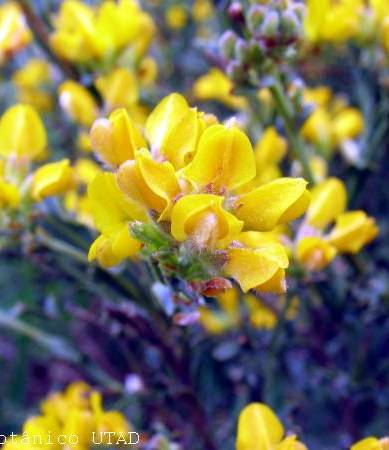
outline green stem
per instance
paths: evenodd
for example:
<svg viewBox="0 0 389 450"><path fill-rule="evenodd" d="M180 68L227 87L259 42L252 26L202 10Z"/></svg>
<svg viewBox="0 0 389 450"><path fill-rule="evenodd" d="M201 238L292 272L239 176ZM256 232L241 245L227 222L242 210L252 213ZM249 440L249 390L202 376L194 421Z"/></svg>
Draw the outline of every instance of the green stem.
<svg viewBox="0 0 389 450"><path fill-rule="evenodd" d="M0 311L0 325L5 327L15 332L25 336L32 340L49 351L69 361L74 362L79 361L80 357L77 351L60 338L43 332L6 312Z"/></svg>
<svg viewBox="0 0 389 450"><path fill-rule="evenodd" d="M283 120L286 133L291 143L293 151L300 162L302 166L305 178L311 183L314 183L314 178L312 173L306 148L296 129L293 108L289 101L281 83L278 78L274 77L274 84L270 87L270 91L277 107L277 109Z"/></svg>

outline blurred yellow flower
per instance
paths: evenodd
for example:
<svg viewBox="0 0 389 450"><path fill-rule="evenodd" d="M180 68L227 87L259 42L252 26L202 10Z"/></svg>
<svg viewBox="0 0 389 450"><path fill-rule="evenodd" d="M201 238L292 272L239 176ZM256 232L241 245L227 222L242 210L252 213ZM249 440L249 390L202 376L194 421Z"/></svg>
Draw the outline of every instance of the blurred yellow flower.
<svg viewBox="0 0 389 450"><path fill-rule="evenodd" d="M167 24L171 29L175 30L179 30L183 28L186 24L188 20L188 13L186 9L180 4L175 4L170 6L166 9L165 16L165 20Z"/></svg>
<svg viewBox="0 0 389 450"><path fill-rule="evenodd" d="M97 117L99 112L97 103L90 92L82 85L72 80L67 80L60 85L58 89L59 98L59 102L64 111L68 114L71 119L77 123L86 127L91 126L93 122Z"/></svg>
<svg viewBox="0 0 389 450"><path fill-rule="evenodd" d="M47 197L65 193L72 188L74 180L73 177L73 170L70 166L68 158L60 161L43 165L36 170L33 175L31 190L33 199L40 201Z"/></svg>
<svg viewBox="0 0 389 450"><path fill-rule="evenodd" d="M231 80L218 68L211 68L207 74L203 75L196 80L193 86L193 91L194 95L197 99L202 101L211 100L215 100L220 102L233 109L245 109L247 106L247 102L246 98L232 94L234 86Z"/></svg>
<svg viewBox="0 0 389 450"><path fill-rule="evenodd" d="M16 52L22 49L32 41L32 35L28 27L24 16L18 4L13 1L5 1L0 7L0 64L10 57Z"/></svg>
<svg viewBox="0 0 389 450"><path fill-rule="evenodd" d="M44 124L36 111L32 106L23 104L16 104L8 109L2 116L0 120L0 155L7 156L13 156L17 158L25 158L31 160L37 160L46 154L47 138Z"/></svg>
<svg viewBox="0 0 389 450"><path fill-rule="evenodd" d="M236 450L268 450L272 449L276 450L307 450L306 446L297 440L295 435L284 437L285 432L283 426L271 408L264 404L260 403L251 403L242 410L239 417L236 445Z"/></svg>

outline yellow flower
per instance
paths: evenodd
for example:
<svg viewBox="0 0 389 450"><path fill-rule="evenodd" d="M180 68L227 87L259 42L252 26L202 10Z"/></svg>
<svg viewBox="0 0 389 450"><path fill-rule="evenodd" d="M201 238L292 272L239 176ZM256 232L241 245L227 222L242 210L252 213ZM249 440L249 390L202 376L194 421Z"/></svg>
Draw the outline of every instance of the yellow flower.
<svg viewBox="0 0 389 450"><path fill-rule="evenodd" d="M134 161L128 161L120 166L117 175L119 185L124 194L134 201L144 205L148 208L159 213L159 220L168 220L173 203L173 199L177 197L180 193L180 186L173 167L171 163L167 162L161 163L153 160L149 152L145 148L136 152Z"/></svg>
<svg viewBox="0 0 389 450"><path fill-rule="evenodd" d="M310 197L309 193L306 188L307 182L301 178L280 178L257 188L246 194L241 195L235 202L235 209L234 213L239 219L243 220L247 229L262 231L271 231L278 225L286 223L295 219L304 213L309 203Z"/></svg>
<svg viewBox="0 0 389 450"><path fill-rule="evenodd" d="M220 311L213 311L206 307L200 307L200 322L207 331L212 334L219 334L234 328L240 323L240 313L239 294L237 289L231 288L216 297L217 302L220 307Z"/></svg>
<svg viewBox="0 0 389 450"><path fill-rule="evenodd" d="M32 106L23 104L18 104L9 108L2 116L0 120L0 155L7 156L14 156L18 158L26 158L32 160L36 160L42 157L45 153L47 142L46 132L42 121L36 111Z"/></svg>
<svg viewBox="0 0 389 450"><path fill-rule="evenodd" d="M279 135L274 127L270 127L265 129L261 137L258 141L255 147L255 153L257 169L259 171L269 165L276 164L280 163L286 153L287 149L287 142L283 137Z"/></svg>
<svg viewBox="0 0 389 450"><path fill-rule="evenodd" d="M20 203L20 194L19 190L17 186L4 180L4 179L0 178L0 208L17 208Z"/></svg>
<svg viewBox="0 0 389 450"><path fill-rule="evenodd" d="M213 125L204 131L199 142L197 151L192 161L184 170L185 177L199 187L203 187L213 193L224 193L227 191L235 189L253 179L256 173L254 155L251 144L246 135L235 126Z"/></svg>
<svg viewBox="0 0 389 450"><path fill-rule="evenodd" d="M374 437L368 437L359 441L352 446L350 450L389 450L389 437L380 439L378 439Z"/></svg>
<svg viewBox="0 0 389 450"><path fill-rule="evenodd" d="M367 216L365 212L361 211L350 211L337 216L335 227L334 227L328 237L330 243L338 249L339 251L349 253L358 253L362 247L374 239L378 234L379 230L373 218Z"/></svg>
<svg viewBox="0 0 389 450"><path fill-rule="evenodd" d="M88 63L107 60L120 53L128 47L133 51L135 57L142 56L149 46L155 31L155 26L150 16L141 10L138 4L133 0L121 0L117 2L105 1L99 7L93 8L78 0L65 0L62 4L54 23L55 30L51 37L50 42L55 52L64 58L75 62Z"/></svg>
<svg viewBox="0 0 389 450"><path fill-rule="evenodd" d="M12 76L12 81L19 87L29 87L27 88L37 87L49 81L50 77L50 67L47 61L43 59L39 58L32 58L20 69L16 71Z"/></svg>
<svg viewBox="0 0 389 450"><path fill-rule="evenodd" d="M69 164L68 158L60 161L46 164L42 166L34 172L31 189L33 198L39 201L50 196L62 194L70 190L73 185L73 171Z"/></svg>
<svg viewBox="0 0 389 450"><path fill-rule="evenodd" d="M71 119L84 126L89 127L98 116L98 106L91 93L82 85L72 80L69 80L64 82L60 85L58 90L59 96L59 102L61 106Z"/></svg>
<svg viewBox="0 0 389 450"><path fill-rule="evenodd" d="M142 206L125 196L119 188L114 174L108 173L103 173L97 175L88 186L88 196L90 200L96 228L102 233L94 242L89 251L88 258L90 261L97 259L102 266L109 267L117 264L125 258L135 256L138 252L140 248L140 243L130 235L129 226L130 222L135 220L146 221L148 220L147 212Z"/></svg>
<svg viewBox="0 0 389 450"><path fill-rule="evenodd" d="M337 253L337 249L324 239L317 236L310 236L302 238L298 241L296 251L296 259L310 271L319 271L326 267L334 258Z"/></svg>
<svg viewBox="0 0 389 450"><path fill-rule="evenodd" d="M239 284L244 292L254 289L264 292L284 293L286 289L285 276L285 270L289 264L286 252L282 245L275 243L270 243L255 249L245 248L231 248L227 250L227 261L223 268L226 275L234 278Z"/></svg>
<svg viewBox="0 0 389 450"><path fill-rule="evenodd" d="M250 323L254 328L263 329L273 329L277 322L277 316L274 311L269 308L258 298L253 295L249 294L244 296L244 301L248 308L249 318Z"/></svg>
<svg viewBox="0 0 389 450"><path fill-rule="evenodd" d="M301 130L302 136L310 142L314 143L326 149L333 147L333 125L331 116L327 110L323 108L319 107L311 114L305 122Z"/></svg>
<svg viewBox="0 0 389 450"><path fill-rule="evenodd" d="M173 208L171 218L171 235L178 241L183 241L189 239L200 249L206 248L213 249L217 247L222 248L229 244L234 237L242 230L243 223L222 208L223 197L209 194L198 194L196 195L187 195L179 199Z"/></svg>
<svg viewBox="0 0 389 450"><path fill-rule="evenodd" d="M347 195L345 187L342 181L336 178L329 178L313 188L312 193L311 202L307 212L306 219L307 223L315 228L322 229L326 228L340 214L345 210L347 201Z"/></svg>
<svg viewBox="0 0 389 450"><path fill-rule="evenodd" d="M247 100L243 97L233 95L233 90L234 86L231 80L218 68L211 68L207 74L203 75L196 80L193 86L193 93L196 98L202 101L211 100L215 100L220 102L233 109L245 109L247 106Z"/></svg>
<svg viewBox="0 0 389 450"><path fill-rule="evenodd" d="M284 430L283 426L273 411L267 405L260 403L251 403L242 410L239 417L237 438L236 445L236 450L268 450L272 449L283 450L306 450L306 447L296 439L296 436L290 436L284 439Z"/></svg>
<svg viewBox="0 0 389 450"><path fill-rule="evenodd" d="M157 62L154 58L150 57L146 57L142 59L139 65L138 72L138 77L141 83L146 86L152 85L156 80L158 76L158 67Z"/></svg>
<svg viewBox="0 0 389 450"><path fill-rule="evenodd" d="M192 7L192 15L193 19L197 22L202 22L208 20L213 16L214 12L213 3L209 0L194 0Z"/></svg>
<svg viewBox="0 0 389 450"><path fill-rule="evenodd" d="M129 109L138 103L139 92L137 79L134 74L125 68L117 68L105 76L99 76L95 83L97 88L104 100L108 111L112 111L116 108L127 108Z"/></svg>
<svg viewBox="0 0 389 450"><path fill-rule="evenodd" d="M96 151L99 158L108 165L114 168L119 166L126 161L134 159L136 150L146 146L146 143L136 125L132 120L125 109L118 109L111 113L108 119L99 119L93 123L90 135L92 146Z"/></svg>
<svg viewBox="0 0 389 450"><path fill-rule="evenodd" d="M184 7L180 4L176 4L171 6L167 8L165 15L165 20L167 24L171 29L175 30L179 30L185 26L188 20L188 13Z"/></svg>
<svg viewBox="0 0 389 450"><path fill-rule="evenodd" d="M313 43L317 43L321 41L336 43L344 42L356 36L358 32L362 17L364 6L363 0L307 0L307 11L304 23L304 28L307 39Z"/></svg>
<svg viewBox="0 0 389 450"><path fill-rule="evenodd" d="M28 27L24 16L19 6L16 2L10 1L3 3L0 7L0 64L14 53L29 44L32 40L32 35Z"/></svg>
<svg viewBox="0 0 389 450"><path fill-rule="evenodd" d="M333 125L334 129L333 131L337 142L340 143L346 140L353 139L362 133L364 128L364 121L363 117L361 113L358 109L354 108L345 108L338 114L334 118Z"/></svg>
<svg viewBox="0 0 389 450"><path fill-rule="evenodd" d="M151 153L157 157L161 156L171 162L176 170L184 167L191 159L195 151L200 136L203 130L206 126L205 121L195 108L190 108L184 97L177 93L173 93L162 100L151 113L148 118L145 127L145 131L146 137L151 145Z"/></svg>
<svg viewBox="0 0 389 450"><path fill-rule="evenodd" d="M329 103L332 97L332 93L331 89L326 86L320 86L313 88L308 88L304 89L303 94L303 99L306 104L312 104L318 107L325 108Z"/></svg>

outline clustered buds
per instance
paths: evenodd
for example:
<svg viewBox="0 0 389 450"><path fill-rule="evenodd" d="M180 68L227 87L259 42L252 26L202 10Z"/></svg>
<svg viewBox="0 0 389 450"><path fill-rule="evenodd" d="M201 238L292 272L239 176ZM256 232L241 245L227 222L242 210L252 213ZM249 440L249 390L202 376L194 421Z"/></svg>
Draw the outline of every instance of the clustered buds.
<svg viewBox="0 0 389 450"><path fill-rule="evenodd" d="M275 0L266 4L258 2L245 9L240 2L233 2L228 11L231 18L236 24L240 33L228 29L221 37L219 43L220 52L227 62L226 70L230 78L236 81L242 81L246 74L252 72L259 74L267 73L273 65L291 58L295 53L295 49L301 37L302 24L304 8L300 2ZM237 20L239 10L241 19Z"/></svg>

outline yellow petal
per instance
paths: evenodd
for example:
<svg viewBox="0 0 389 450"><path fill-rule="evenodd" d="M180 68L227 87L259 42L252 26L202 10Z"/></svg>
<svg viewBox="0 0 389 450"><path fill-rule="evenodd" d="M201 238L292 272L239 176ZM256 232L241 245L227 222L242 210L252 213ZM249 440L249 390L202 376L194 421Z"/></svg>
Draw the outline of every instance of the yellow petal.
<svg viewBox="0 0 389 450"><path fill-rule="evenodd" d="M333 124L332 119L329 113L323 108L319 107L311 114L305 122L301 130L302 136L310 142L317 144L326 148L330 148L333 144L334 139L333 130Z"/></svg>
<svg viewBox="0 0 389 450"><path fill-rule="evenodd" d="M320 40L323 28L325 23L325 19L327 14L330 9L330 0L307 0L307 10L304 21L304 30L307 37L310 41L315 42Z"/></svg>
<svg viewBox="0 0 389 450"><path fill-rule="evenodd" d="M352 446L350 450L382 450L380 444L379 440L374 437L368 437L359 441Z"/></svg>
<svg viewBox="0 0 389 450"><path fill-rule="evenodd" d="M222 208L223 197L209 194L199 194L197 195L187 195L179 199L173 208L171 218L171 233L174 238L179 241L183 241L187 239L192 239L200 248L217 246L223 247L229 243L242 229L243 223Z"/></svg>
<svg viewBox="0 0 389 450"><path fill-rule="evenodd" d="M161 163L153 160L147 149L142 149L136 153L136 161L129 161L120 166L117 176L119 185L123 192L130 198L136 201L144 204L147 208L152 209L160 213L159 220L164 220L168 218L171 210L173 200L180 192L179 184L172 165L168 162Z"/></svg>
<svg viewBox="0 0 389 450"><path fill-rule="evenodd" d="M137 127L129 116L125 109L117 109L109 115L109 119L98 119L93 125L90 134L92 145L101 160L105 163L112 167L116 167L128 160L134 159L136 150L146 146L146 143Z"/></svg>
<svg viewBox="0 0 389 450"><path fill-rule="evenodd" d="M173 93L161 100L149 116L146 123L145 130L146 137L151 144L153 153L160 153L167 135L171 134L171 129L175 129L182 119L188 112L189 107L185 99L181 94Z"/></svg>
<svg viewBox="0 0 389 450"><path fill-rule="evenodd" d="M235 204L236 209L235 213L237 217L245 222L245 228L260 231L270 231L278 225L291 221L303 214L308 206L309 202L309 194L306 189L307 183L303 178L281 178L257 188L250 192L239 197Z"/></svg>
<svg viewBox="0 0 389 450"><path fill-rule="evenodd" d="M58 88L59 102L64 111L68 114L71 119L77 123L86 127L92 126L93 121L97 118L98 112L98 105L90 92L82 85L72 80L69 80L62 83Z"/></svg>
<svg viewBox="0 0 389 450"><path fill-rule="evenodd" d="M137 80L134 74L127 69L123 68L117 68L111 72L106 76L100 76L96 81L96 86L100 93L104 99L109 112L116 108L130 108L138 102L139 90Z"/></svg>
<svg viewBox="0 0 389 450"><path fill-rule="evenodd" d="M287 150L287 142L283 137L279 135L274 127L268 127L264 132L260 139L258 141L255 147L255 155L257 167L257 171L264 169L266 166L279 163L285 155Z"/></svg>
<svg viewBox="0 0 389 450"><path fill-rule="evenodd" d="M134 220L147 221L148 217L147 213L143 206L125 196L118 186L115 175L110 173L100 173L88 184L88 196L90 200L96 227L99 231L109 236L115 233L121 225L126 224L130 221Z"/></svg>
<svg viewBox="0 0 389 450"><path fill-rule="evenodd" d="M72 188L74 180L73 175L73 169L70 167L68 158L60 161L46 164L37 169L33 175L32 188L32 195L34 199L41 200L47 197L62 194Z"/></svg>
<svg viewBox="0 0 389 450"><path fill-rule="evenodd" d="M216 100L233 109L243 109L247 107L247 100L243 97L233 95L232 93L234 86L231 80L226 76L224 72L217 68L211 68L208 73L198 78L193 85L193 92L196 98L200 100Z"/></svg>
<svg viewBox="0 0 389 450"><path fill-rule="evenodd" d="M246 292L251 289L255 288L266 291L272 290L285 292L284 279L284 270L289 264L287 255L283 246L279 244L269 244L257 249L237 248L228 249L228 260L224 267L224 272L229 276L235 279L240 285L243 291Z"/></svg>
<svg viewBox="0 0 389 450"><path fill-rule="evenodd" d="M323 229L328 225L340 214L346 209L347 193L344 185L342 181L336 178L328 178L328 179L317 185L312 191L311 203L307 212L307 223L319 229Z"/></svg>
<svg viewBox="0 0 389 450"><path fill-rule="evenodd" d="M307 450L307 447L302 443L298 441L296 435L291 435L293 436L289 436L286 438L278 445L277 446L275 450Z"/></svg>
<svg viewBox="0 0 389 450"><path fill-rule="evenodd" d="M43 123L38 114L33 107L23 104L18 104L9 108L2 116L0 122L0 154L5 156L14 155L19 158L26 157L32 160L38 159L45 151L47 143L47 138L45 129Z"/></svg>
<svg viewBox="0 0 389 450"><path fill-rule="evenodd" d="M299 240L297 245L296 254L297 260L302 264L307 267L308 270L321 270L329 264L334 258L337 252L335 247L321 237L309 236L310 237L305 237Z"/></svg>
<svg viewBox="0 0 389 450"><path fill-rule="evenodd" d="M340 252L355 253L359 252L363 246L370 242L378 235L379 231L374 219L370 217L368 217L364 211L349 211L338 216L334 227L329 236L329 242L337 248Z"/></svg>
<svg viewBox="0 0 389 450"><path fill-rule="evenodd" d="M358 109L354 108L346 108L338 114L334 119L334 132L338 143L349 139L353 139L363 132L364 126L364 121L363 117L361 113Z"/></svg>
<svg viewBox="0 0 389 450"><path fill-rule="evenodd" d="M248 182L254 178L256 173L255 160L251 143L245 134L235 126L228 127L223 125L213 125L205 130L201 137L197 151L192 161L184 171L185 176L191 181L199 186L207 186L211 192L217 193L221 193L227 190L232 190Z"/></svg>
<svg viewBox="0 0 389 450"><path fill-rule="evenodd" d="M239 416L237 440L236 445L236 450L272 450L281 440L284 433L283 426L275 414L267 405L260 403L251 403L243 409Z"/></svg>
<svg viewBox="0 0 389 450"><path fill-rule="evenodd" d="M7 182L0 178L0 207L3 208L8 207L12 208L16 208L19 206L21 198L19 190L17 186Z"/></svg>

